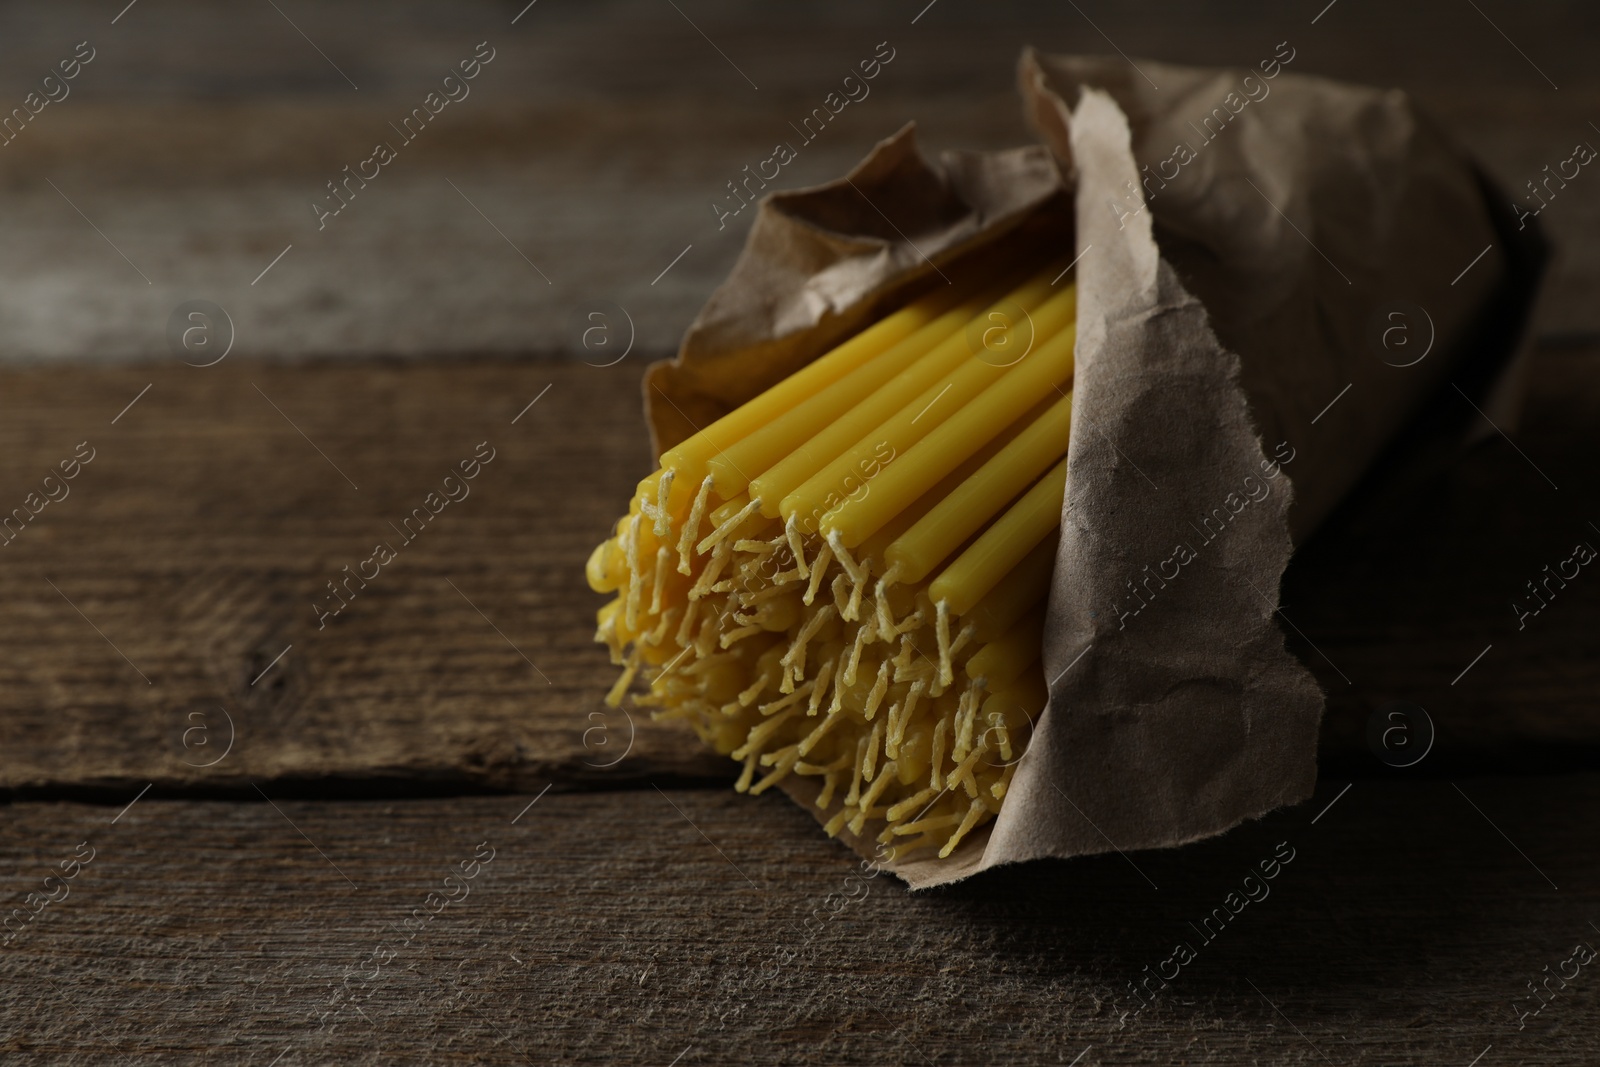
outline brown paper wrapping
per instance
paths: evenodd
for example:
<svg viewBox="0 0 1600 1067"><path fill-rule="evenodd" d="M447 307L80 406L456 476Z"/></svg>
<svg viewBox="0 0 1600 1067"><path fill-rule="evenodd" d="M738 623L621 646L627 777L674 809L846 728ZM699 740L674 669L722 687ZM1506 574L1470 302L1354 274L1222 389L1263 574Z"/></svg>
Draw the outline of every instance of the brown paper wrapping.
<svg viewBox="0 0 1600 1067"><path fill-rule="evenodd" d="M1309 534L1438 390L1463 377L1470 396L1486 396L1510 362L1532 293L1537 257L1518 245L1475 167L1401 95L1306 76L1140 63L1159 91L1121 60L1024 54L1019 70L1025 111L1047 146L923 160L909 126L884 142L844 180L765 199L738 264L690 327L677 360L652 366L645 380L647 413L658 452L773 384L937 277L937 265L988 242L1046 233L1055 253L1078 254L1079 329L1068 483L1043 651L1051 693L998 818L946 860L909 858L891 868L915 888L944 883L996 865L1030 859L1172 846L1209 836L1311 794L1323 697L1311 674L1287 652L1276 615L1279 582L1294 544ZM1424 311L1432 337L1426 358L1400 368L1425 341L1419 321L1410 353L1382 344L1396 301ZM818 787L791 775L784 788L809 806ZM1215 108L1228 119L1220 133L1196 125ZM1178 144L1189 157L1171 174ZM864 856L873 846L844 836Z"/></svg>

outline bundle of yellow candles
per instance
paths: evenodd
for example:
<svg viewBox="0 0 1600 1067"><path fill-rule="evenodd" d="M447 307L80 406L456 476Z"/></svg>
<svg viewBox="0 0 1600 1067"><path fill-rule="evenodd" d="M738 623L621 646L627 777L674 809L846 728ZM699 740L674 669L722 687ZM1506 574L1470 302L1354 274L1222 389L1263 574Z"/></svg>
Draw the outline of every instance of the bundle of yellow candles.
<svg viewBox="0 0 1600 1067"><path fill-rule="evenodd" d="M596 592L617 594L599 613L598 635L623 669L607 700L616 705L640 682L636 699L658 718L687 720L703 740L744 765L736 788L758 794L791 774L817 779L816 803L829 833L875 834L892 860L927 847L945 856L997 813L1047 692L1039 653L1065 485L1075 338L1076 287L1058 264L1033 276L950 284L893 312L660 456L660 469L641 482L627 514L588 561L587 578Z"/></svg>

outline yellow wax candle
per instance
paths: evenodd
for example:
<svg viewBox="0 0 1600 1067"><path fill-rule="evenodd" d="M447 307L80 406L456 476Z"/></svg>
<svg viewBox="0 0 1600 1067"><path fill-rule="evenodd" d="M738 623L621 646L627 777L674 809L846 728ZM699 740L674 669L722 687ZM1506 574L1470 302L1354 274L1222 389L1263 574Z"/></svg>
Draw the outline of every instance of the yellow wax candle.
<svg viewBox="0 0 1600 1067"><path fill-rule="evenodd" d="M1071 393L1059 399L974 474L944 496L931 510L882 551L886 566L897 567L900 582L920 581L1062 456L1067 452L1071 423ZM940 432L955 424L953 419ZM930 442L925 440L913 453Z"/></svg>
<svg viewBox="0 0 1600 1067"><path fill-rule="evenodd" d="M741 494L730 498L726 502L715 508L710 512L709 521L713 528L719 526L742 510L749 502L749 498Z"/></svg>
<svg viewBox="0 0 1600 1067"><path fill-rule="evenodd" d="M613 540L607 540L596 547L586 565L586 578L591 589L597 593L611 593L622 587L626 581L625 560L620 546Z"/></svg>
<svg viewBox="0 0 1600 1067"><path fill-rule="evenodd" d="M960 286L946 286L885 317L691 437L661 454L661 466L673 468L681 478L697 483L705 477L707 461L780 414L932 322L965 294Z"/></svg>
<svg viewBox="0 0 1600 1067"><path fill-rule="evenodd" d="M889 473L891 462L910 466L923 477L923 488L948 471L948 467L931 466L908 455L908 450L987 389L1026 366L1042 363L1047 368L1064 366L1070 374L1071 347L1069 343L1064 364L1059 358L1039 361L1030 356L1015 364L996 366L981 358L964 357L949 373L938 378L891 417L871 431L782 502L783 516L823 514L822 527L827 532L833 508L849 508L847 501L870 508L873 496L883 496L871 482ZM1071 289L1054 295L1032 312L1035 342L1051 349L1050 341L1071 325L1075 310L1075 293ZM867 522L844 529L836 528L848 548L878 527ZM1040 394L1037 388L1017 412L1029 407ZM901 507L917 495L898 497ZM870 512L882 525L882 512ZM887 511L890 517L898 508Z"/></svg>
<svg viewBox="0 0 1600 1067"><path fill-rule="evenodd" d="M751 496L768 504L783 500L820 470L924 390L928 382L943 377L971 356L964 332L946 339L916 362L837 417L802 448L752 480L750 487ZM1026 307L1035 305L1049 293L1051 275L1047 270L990 305L985 311L1004 312L1012 303Z"/></svg>
<svg viewBox="0 0 1600 1067"><path fill-rule="evenodd" d="M1045 610L1042 603L1030 609L999 640L987 643L971 656L964 668L968 678L986 680L992 691L1020 676L1024 669L1040 657Z"/></svg>
<svg viewBox="0 0 1600 1067"><path fill-rule="evenodd" d="M745 518L715 540L731 539L735 541L745 537L758 536L769 523L758 511L750 507L750 500L746 494L740 494L713 510L709 517L708 527L714 533L706 535L710 539L728 523L743 514Z"/></svg>
<svg viewBox="0 0 1600 1067"><path fill-rule="evenodd" d="M991 716L997 716L1006 723L1009 736L1005 738L1014 755L1004 758L1014 758L1026 736L1015 731L1031 731L1048 700L1049 694L1043 674L1043 665L1037 653L1030 664L1014 679L984 701L979 716L986 729L993 730ZM994 734L990 734L991 741L1001 740Z"/></svg>
<svg viewBox="0 0 1600 1067"><path fill-rule="evenodd" d="M1050 406L1047 402L1039 404L1025 416L986 443L915 501L860 544L858 554L862 560L874 562L873 573L882 574L885 549L910 529L950 494L954 492L1002 449L1008 445L1040 416ZM1006 500L1017 495L1015 490Z"/></svg>
<svg viewBox="0 0 1600 1067"><path fill-rule="evenodd" d="M964 615L963 623L969 623L975 627L974 640L984 643L999 639L1029 608L1045 599L1053 577L1059 539L1046 537L987 594L981 599L976 607Z"/></svg>
<svg viewBox="0 0 1600 1067"><path fill-rule="evenodd" d="M848 547L859 544L971 454L1031 408L1040 396L1053 392L1073 375L1075 325L1069 324L1007 372L1006 376L960 407L908 449L893 464L884 466L859 497L848 499L826 515L820 526L825 537L837 532ZM1036 468L1014 489L999 498L1003 504L1041 472ZM951 542L951 548L965 539L965 534Z"/></svg>
<svg viewBox="0 0 1600 1067"><path fill-rule="evenodd" d="M929 596L934 602L945 601L951 613L959 616L969 610L1037 545L1059 526L1067 471L1067 460L1063 459L1040 479L1016 504L997 520L929 586Z"/></svg>
<svg viewBox="0 0 1600 1067"><path fill-rule="evenodd" d="M745 491L751 478L764 472L798 450L810 449L812 439L836 417L965 327L973 318L1007 290L992 286L984 292L970 296L911 334L783 413L770 415L770 420L707 461L716 491L726 497ZM763 513L769 518L778 517L778 500L763 501Z"/></svg>
<svg viewBox="0 0 1600 1067"><path fill-rule="evenodd" d="M757 794L783 779L817 778L816 806L831 834L843 828L895 845L896 855L922 849L944 855L997 815L1046 694L1040 650L1066 473L1075 307L1060 263L1027 284L1009 275L1031 269L1035 244L1003 241L943 267L958 282L937 312L871 351L845 345L789 390L774 389L672 453L640 484L615 535L590 556L586 577L611 600L598 616L598 637L621 669L607 702L647 686L638 701L664 720L682 721L718 751L743 763L736 789ZM829 471L847 473L852 460L859 482L828 488L804 525L787 500ZM1031 311L1031 344L1012 326L1024 316L1017 303ZM768 483L785 487L763 498Z"/></svg>
<svg viewBox="0 0 1600 1067"><path fill-rule="evenodd" d="M637 484L634 496L634 500L649 500L653 502L657 501L659 483L664 471L659 468L643 479Z"/></svg>

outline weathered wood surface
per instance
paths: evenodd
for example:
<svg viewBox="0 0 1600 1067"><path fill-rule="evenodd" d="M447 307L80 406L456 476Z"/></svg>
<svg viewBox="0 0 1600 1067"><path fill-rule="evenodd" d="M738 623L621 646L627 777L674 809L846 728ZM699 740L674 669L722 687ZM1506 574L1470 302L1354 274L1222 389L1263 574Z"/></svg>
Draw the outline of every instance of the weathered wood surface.
<svg viewBox="0 0 1600 1067"><path fill-rule="evenodd" d="M145 783L237 793L254 780L279 780L289 789L536 788L544 782L725 775L728 767L681 733L601 704L614 671L591 638L596 598L583 582L582 564L650 467L637 402L637 360L604 369L554 362L251 364L230 359L213 368L38 369L1 372L0 466L7 505L22 506L49 470L87 439L96 458L0 552L0 647L0 787L25 793L52 788L121 789ZM1511 602L1582 539L1598 543L1600 480L1587 430L1600 420L1600 368L1592 351L1554 351L1536 358L1521 452L1496 436L1402 499L1358 501L1296 559L1285 586L1286 633L1330 695L1326 757L1340 774L1383 772L1364 740L1368 716L1393 699L1426 707L1441 733L1427 770L1593 761L1600 743L1594 634L1600 629L1600 583L1583 573L1520 629ZM407 545L396 528L482 441L495 451L461 502L449 504ZM398 554L336 617L318 613L340 604L326 584L361 566L381 540ZM1491 643L1459 685L1450 683Z"/></svg>
<svg viewBox="0 0 1600 1067"><path fill-rule="evenodd" d="M599 776L626 748L632 729L623 713L604 714L601 701L614 673L592 636L596 599L585 586L582 565L649 462L636 416L636 369L526 363L254 365L228 360L213 368L6 371L3 461L8 506L41 489L44 475L86 439L96 458L1 551L0 602L4 602L0 779L10 789L148 781L240 790L249 780L281 778L442 788L527 786L558 770L565 779ZM635 716L634 758L657 774L702 775L723 770L690 739ZM407 543L428 497L486 442L494 458ZM398 553L363 589L346 573L367 572L378 541ZM337 579L352 598L336 617L318 614L341 604L326 584Z"/></svg>
<svg viewBox="0 0 1600 1067"><path fill-rule="evenodd" d="M203 297L229 310L243 356L562 352L579 355L588 312L625 307L644 346L669 349L736 256L753 211L719 225L710 207L746 164L754 166L882 40L896 50L864 101L848 106L781 174L776 187L793 188L836 177L907 120L919 121L927 150L1001 148L1030 140L1011 83L1021 47L1127 55L1252 66L1287 39L1299 70L1409 89L1514 192L1569 155L1600 110L1592 16L1578 5L1540 11L1538 18L1443 0L1394 7L1341 2L1325 14L1270 4L1108 5L973 4L957 0L913 0L862 12L849 3L778 5L637 2L572 6L516 3L463 3L442 11L414 5L221 8L194 0L137 4L114 24L98 2L8 10L18 30L0 41L0 100L8 109L83 38L98 50L63 102L48 105L0 155L1 358L119 359L166 356L165 322L178 303ZM1540 219L1561 246L1541 331L1558 335L1600 333L1600 312L1589 296L1600 283L1600 197L1586 172L1559 193ZM464 100L450 105L321 231L308 205L353 165L484 39L497 51Z"/></svg>
<svg viewBox="0 0 1600 1067"><path fill-rule="evenodd" d="M720 0L604 4L218 5L162 2L9 6L0 45L0 105L10 108L83 38L98 57L0 156L0 361L130 362L114 370L32 365L0 374L0 515L87 439L96 458L0 555L0 883L8 916L87 840L96 858L0 952L0 1060L23 1063L678 1062L1592 1064L1600 1041L1588 967L1534 1016L1529 990L1595 937L1599 584L1584 574L1521 630L1509 602L1600 519L1595 459L1600 203L1584 171L1539 219L1557 243L1520 451L1495 438L1410 494L1361 500L1299 554L1284 586L1290 641L1329 691L1323 787L1310 803L1186 850L1039 865L912 898L887 878L847 882L857 863L786 800L680 788L725 770L681 735L597 711L611 672L588 633L594 607L580 565L649 461L636 411L638 366L669 349L738 253L751 213L719 230L708 204L883 39L898 51L881 77L783 172L786 189L836 176L907 119L919 120L926 149L1005 147L1027 139L1010 82L1020 46L1251 65L1287 38L1301 70L1410 89L1514 192L1596 134L1595 16L1578 6L1524 14L1502 3L1077 5L963 3L747 5ZM318 232L307 203L483 39L498 49L492 65L347 211ZM310 602L486 439L497 458L323 631ZM1394 699L1426 706L1440 733L1426 761L1400 772L1374 760L1363 734L1373 710ZM193 298L221 303L237 328L232 356L208 371L175 363L165 331L175 305ZM1191 931L1283 840L1297 857L1212 945ZM482 841L497 850L464 899L406 943L396 929ZM1163 966L1182 939L1198 954L1143 1012L1128 984ZM1576 766L1580 774L1448 780L1455 772ZM607 349L581 342L594 310L607 314ZM523 795L415 799L431 792L503 789Z"/></svg>
<svg viewBox="0 0 1600 1067"><path fill-rule="evenodd" d="M642 790L581 796L466 798L387 802L165 802L150 794L133 805L15 804L0 828L7 912L77 853L94 859L0 950L0 1052L8 1062L41 1063L720 1063L1460 1065L1593 1064L1600 993L1592 968L1572 967L1540 1013L1525 984L1557 972L1579 942L1595 945L1600 859L1574 827L1600 818L1600 776L1417 783L1358 782L1343 796L1330 784L1311 802L1197 847L1031 866L913 897L886 875L863 880L857 861L781 797L742 798L723 791ZM445 874L493 849L457 904L441 905ZM1258 896L1206 939L1193 928L1246 888ZM1130 988L1150 967L1172 978L1144 1010ZM1294 857L1269 881L1246 879L1276 853ZM1196 954L1175 976L1169 960L1180 941ZM444 907L414 934L403 922Z"/></svg>

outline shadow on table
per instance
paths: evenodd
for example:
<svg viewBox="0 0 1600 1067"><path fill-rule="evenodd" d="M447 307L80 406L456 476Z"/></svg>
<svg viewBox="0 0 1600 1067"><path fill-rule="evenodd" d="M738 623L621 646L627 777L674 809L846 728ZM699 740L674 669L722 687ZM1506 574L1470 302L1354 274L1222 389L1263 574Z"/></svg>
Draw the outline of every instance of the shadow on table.
<svg viewBox="0 0 1600 1067"><path fill-rule="evenodd" d="M1495 432L1467 450L1450 449L1433 457L1432 475L1370 479L1295 556L1284 579L1282 598L1288 644L1316 675L1328 697L1320 751L1323 777L1387 776L1390 763L1408 762L1420 750L1383 752L1385 730L1425 709L1435 734L1431 751L1406 774L1533 773L1600 767L1600 715L1595 714L1595 694L1600 692L1600 658L1594 655L1594 634L1600 631L1600 579L1574 549L1600 550L1600 466L1589 428L1600 422L1600 352L1582 347L1542 351L1532 360L1527 407L1515 442ZM1487 431L1483 418L1456 396L1463 413ZM1425 740L1402 732L1386 735L1407 745Z"/></svg>
<svg viewBox="0 0 1600 1067"><path fill-rule="evenodd" d="M1034 863L991 872L914 898L930 922L948 924L992 945L999 966L1037 982L1088 983L1103 1021L1117 1029L1145 1015L1256 997L1295 1003L1291 1016L1328 1021L1374 1013L1420 1011L1422 998L1472 1022L1509 1019L1512 998L1527 995L1522 983L1566 956L1575 942L1600 940L1589 923L1600 862L1580 830L1600 815L1600 778L1590 775L1394 783L1366 782L1322 788L1314 801L1182 849Z"/></svg>

